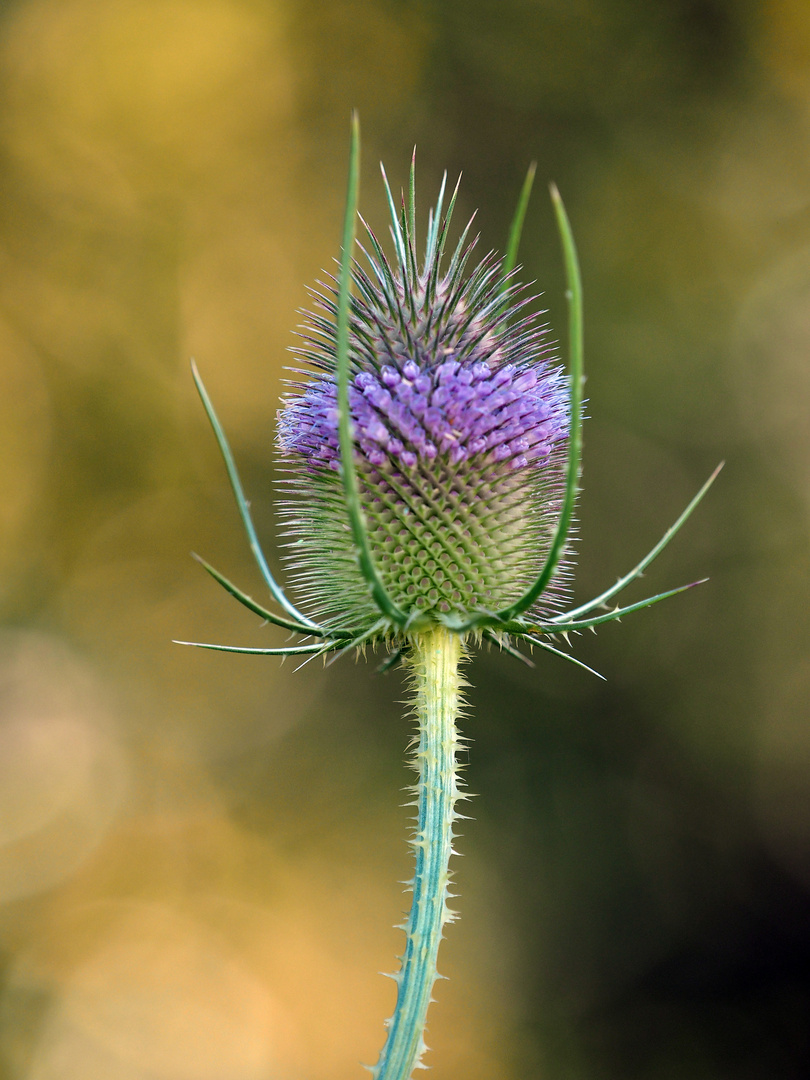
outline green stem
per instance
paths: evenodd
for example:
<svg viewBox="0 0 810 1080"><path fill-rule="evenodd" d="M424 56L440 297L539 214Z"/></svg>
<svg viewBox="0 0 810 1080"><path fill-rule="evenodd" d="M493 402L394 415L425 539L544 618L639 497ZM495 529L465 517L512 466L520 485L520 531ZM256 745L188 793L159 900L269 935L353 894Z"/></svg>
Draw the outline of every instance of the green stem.
<svg viewBox="0 0 810 1080"><path fill-rule="evenodd" d="M457 754L460 745L456 725L461 703L459 664L464 651L461 636L440 625L412 636L409 662L416 692L415 711L419 724L419 743L415 754L417 807L417 824L413 844L416 860L411 911L404 925L406 944L400 971L394 976L398 989L395 1011L386 1024L388 1036L376 1066L371 1070L375 1080L408 1080L426 1048L424 1040L425 1021L433 985L437 977L436 962L443 926L454 917L447 907L450 873L448 865L453 851L453 822L459 818L453 807L459 796Z"/></svg>

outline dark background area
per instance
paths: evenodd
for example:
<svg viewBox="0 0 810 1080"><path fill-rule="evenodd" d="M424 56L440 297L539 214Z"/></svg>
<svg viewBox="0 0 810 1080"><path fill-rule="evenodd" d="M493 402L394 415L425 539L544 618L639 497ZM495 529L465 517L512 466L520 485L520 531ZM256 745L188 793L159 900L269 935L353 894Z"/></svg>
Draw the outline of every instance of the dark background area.
<svg viewBox="0 0 810 1080"><path fill-rule="evenodd" d="M375 675L375 661L306 666L182 649L171 638L276 646L284 639L227 599L187 555L193 549L264 599L187 366L194 355L230 435L272 564L278 568L274 419L305 292L337 254L352 106L363 123L362 213L385 229L378 160L400 186L416 143L422 227L444 170L463 173L457 222L477 209L481 252L501 248L528 162L539 166L520 256L562 341L565 331L564 279L545 183L558 183L576 232L585 282L588 398L575 597L595 596L652 547L721 458L728 464L704 504L628 599L710 575L710 584L572 642L577 656L606 675L607 683L545 655L531 671L496 653L478 653L469 665L470 813L457 866L461 920L447 933L428 1039L436 1080L800 1080L810 1075L810 796L808 514L810 483L810 10L802 0L490 0L342 3L331 0L16 0L0 10L0 1077L19 1080L342 1080L376 1059L395 989L375 972L394 969L408 858L402 675Z"/></svg>

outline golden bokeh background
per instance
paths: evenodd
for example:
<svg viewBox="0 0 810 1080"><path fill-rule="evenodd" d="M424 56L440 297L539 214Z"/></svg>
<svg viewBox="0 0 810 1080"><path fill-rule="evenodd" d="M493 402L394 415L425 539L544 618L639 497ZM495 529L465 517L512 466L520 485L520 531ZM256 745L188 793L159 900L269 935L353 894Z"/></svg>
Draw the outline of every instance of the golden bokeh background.
<svg viewBox="0 0 810 1080"><path fill-rule="evenodd" d="M461 920L447 935L428 1039L436 1080L671 1080L794 1080L810 1072L810 634L808 575L810 488L810 7L793 0L3 0L0 16L0 1068L2 1080L347 1080L376 1059L395 988L376 972L394 969L408 868L403 678L345 661L328 668L184 650L172 638L260 645L283 641L222 594L187 555L193 548L259 597L261 590L188 369L195 356L230 435L270 558L276 567L274 418L305 291L337 254L351 107L359 108L364 136L362 208L374 225L385 221L377 160L400 185L416 143L422 215L445 170L464 173L458 219L478 208L482 251L501 247L528 161L562 189L578 240L586 285L588 406L577 597L596 594L653 544L721 457L728 463L711 496L631 598L710 574L710 585L575 642L577 654L606 674L607 684L543 656L531 672L489 653L471 666L469 787L478 794L458 865ZM562 337L565 288L552 218L541 183L526 226L522 256Z"/></svg>

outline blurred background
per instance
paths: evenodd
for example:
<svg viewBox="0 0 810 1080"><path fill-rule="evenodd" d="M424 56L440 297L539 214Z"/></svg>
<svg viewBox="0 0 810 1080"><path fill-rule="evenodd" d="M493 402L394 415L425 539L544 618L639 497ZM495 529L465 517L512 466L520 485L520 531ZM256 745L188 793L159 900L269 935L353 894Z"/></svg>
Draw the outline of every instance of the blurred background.
<svg viewBox="0 0 810 1080"><path fill-rule="evenodd" d="M188 556L195 549L258 598L264 598L188 368L194 356L229 433L271 562L278 567L274 418L305 291L337 254L351 107L359 108L364 134L362 212L384 231L379 159L399 187L416 143L423 226L444 169L464 173L457 222L479 207L480 252L502 247L517 193L532 158L540 179L524 233L522 260L564 340L564 278L545 183L559 184L578 238L586 291L588 410L576 597L596 595L651 547L722 457L728 464L704 505L628 600L710 574L711 584L573 643L608 682L542 655L533 671L485 652L470 664L469 785L477 797L457 865L462 920L448 931L428 1039L436 1080L796 1080L810 1076L810 622L808 575L810 444L810 7L796 0L3 0L0 24L0 1077L9 1080L347 1080L376 1059L396 988L376 972L394 970L409 862L402 674L375 675L375 661L320 666L191 651L171 638L276 646L284 639L230 600Z"/></svg>

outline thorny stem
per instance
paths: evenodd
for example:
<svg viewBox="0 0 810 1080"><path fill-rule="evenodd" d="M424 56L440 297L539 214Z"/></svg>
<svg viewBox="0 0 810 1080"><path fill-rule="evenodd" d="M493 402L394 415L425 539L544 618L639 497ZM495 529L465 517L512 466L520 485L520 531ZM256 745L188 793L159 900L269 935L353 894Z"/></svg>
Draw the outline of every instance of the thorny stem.
<svg viewBox="0 0 810 1080"><path fill-rule="evenodd" d="M416 693L415 712L419 725L419 739L414 762L418 773L416 830L413 844L416 860L411 911L402 927L406 933L406 944L400 971L393 977L399 986L394 1013L386 1023L388 1035L377 1065L370 1070L376 1080L408 1080L426 1048L424 1040L425 1021L433 985L437 977L436 962L443 926L454 917L447 907L448 888L451 875L448 866L453 850L453 822L460 817L453 808L460 795L456 757L460 744L455 722L461 707L459 664L464 652L461 636L440 625L412 635L409 663Z"/></svg>

